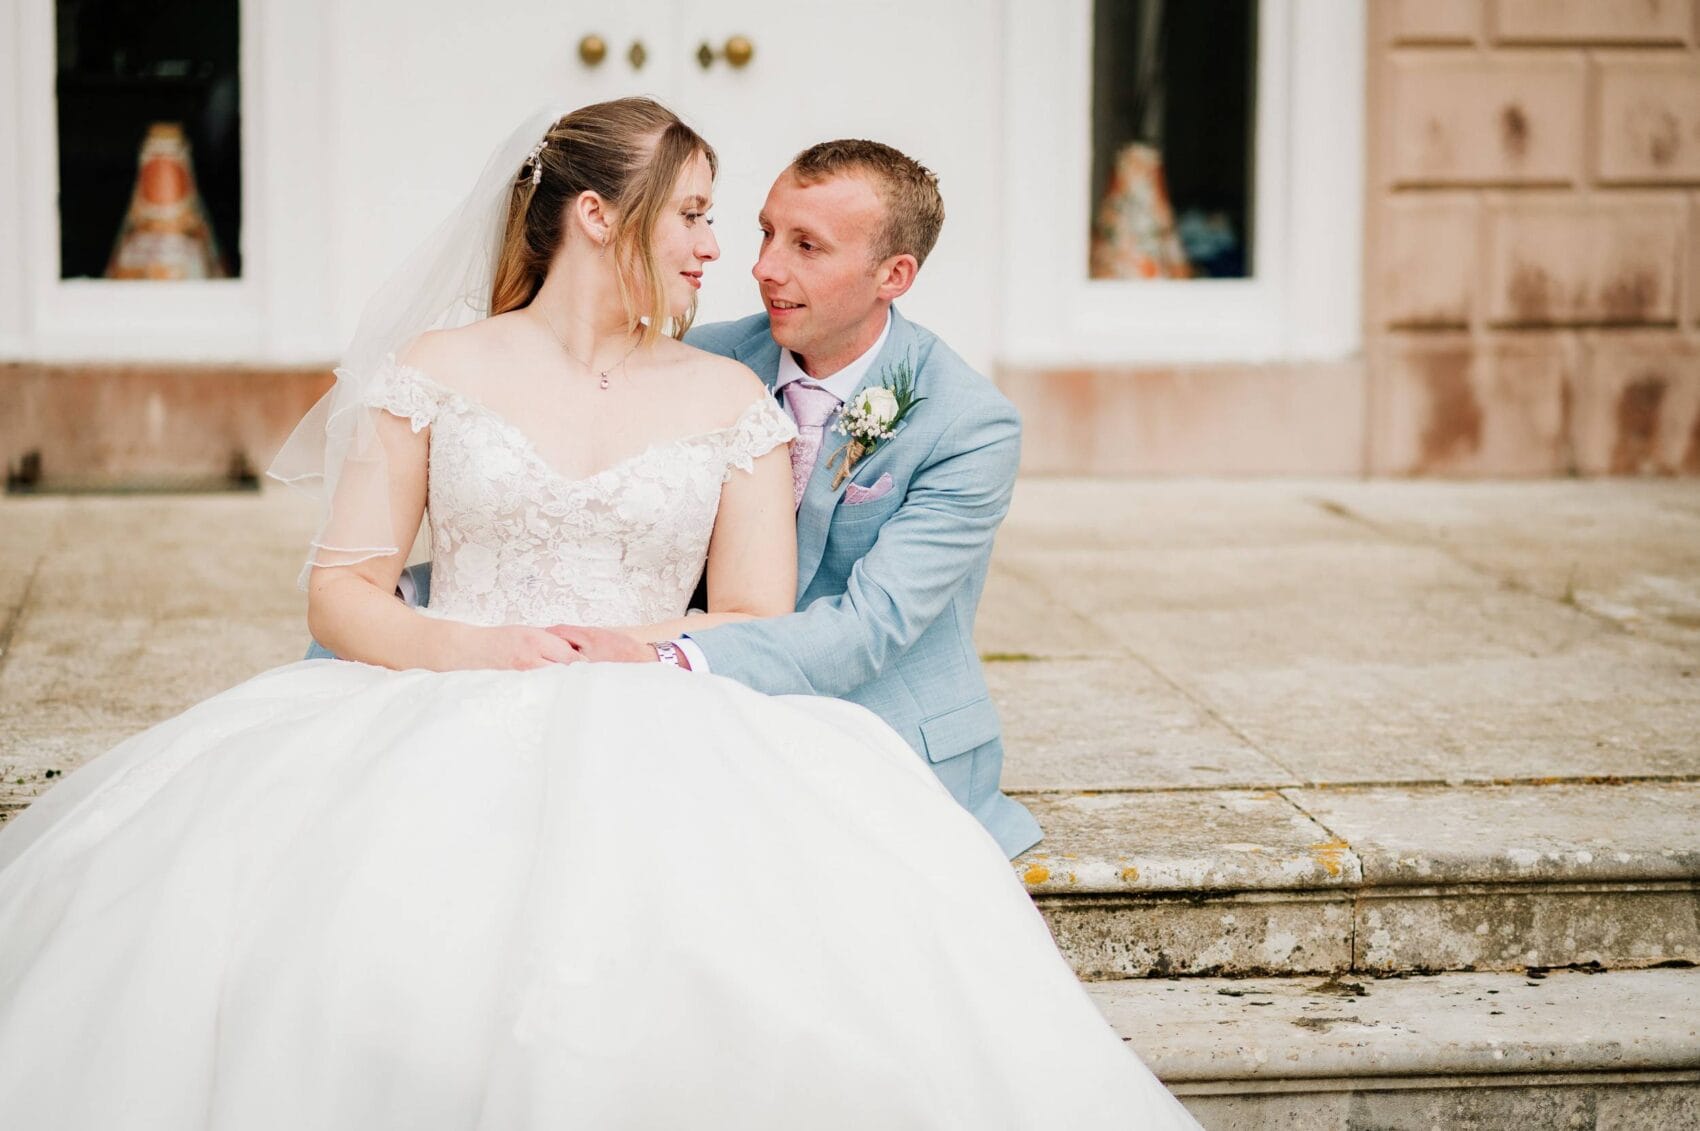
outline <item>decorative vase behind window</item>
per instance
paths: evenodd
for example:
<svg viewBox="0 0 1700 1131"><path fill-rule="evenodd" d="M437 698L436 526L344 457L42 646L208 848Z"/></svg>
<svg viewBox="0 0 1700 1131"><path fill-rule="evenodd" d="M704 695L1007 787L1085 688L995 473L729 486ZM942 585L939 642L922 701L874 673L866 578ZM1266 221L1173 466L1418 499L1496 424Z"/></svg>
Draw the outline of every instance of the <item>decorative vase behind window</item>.
<svg viewBox="0 0 1700 1131"><path fill-rule="evenodd" d="M1161 151L1150 145L1134 141L1120 148L1095 219L1090 250L1090 277L1100 279L1188 278L1193 274L1176 232L1176 224L1163 173Z"/></svg>
<svg viewBox="0 0 1700 1131"><path fill-rule="evenodd" d="M106 271L108 279L178 280L223 278L227 275L209 219L196 185L189 144L181 123L157 122L150 126L139 151L137 180L128 211L119 231Z"/></svg>

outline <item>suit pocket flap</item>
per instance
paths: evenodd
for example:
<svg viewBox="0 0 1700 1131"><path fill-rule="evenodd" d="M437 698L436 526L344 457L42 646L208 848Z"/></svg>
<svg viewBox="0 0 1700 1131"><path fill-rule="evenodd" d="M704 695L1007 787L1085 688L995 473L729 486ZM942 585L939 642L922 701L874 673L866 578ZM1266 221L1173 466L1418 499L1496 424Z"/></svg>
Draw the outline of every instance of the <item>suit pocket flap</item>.
<svg viewBox="0 0 1700 1131"><path fill-rule="evenodd" d="M929 762L937 763L974 749L997 738L1000 732L999 718L988 696L921 722L919 727Z"/></svg>

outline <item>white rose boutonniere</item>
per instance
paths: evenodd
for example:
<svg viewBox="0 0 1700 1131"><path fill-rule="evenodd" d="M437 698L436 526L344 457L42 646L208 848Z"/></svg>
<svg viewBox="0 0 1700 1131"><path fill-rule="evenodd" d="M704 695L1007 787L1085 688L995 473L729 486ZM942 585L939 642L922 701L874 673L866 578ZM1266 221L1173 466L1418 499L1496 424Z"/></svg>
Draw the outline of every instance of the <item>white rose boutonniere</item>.
<svg viewBox="0 0 1700 1131"><path fill-rule="evenodd" d="M926 398L914 396L913 368L909 360L905 359L882 374L882 381L861 391L839 415L833 430L849 439L829 460L828 467L842 463L832 482L832 489L837 490L849 476L858 462L877 448L880 443L892 437L898 425L912 408Z"/></svg>

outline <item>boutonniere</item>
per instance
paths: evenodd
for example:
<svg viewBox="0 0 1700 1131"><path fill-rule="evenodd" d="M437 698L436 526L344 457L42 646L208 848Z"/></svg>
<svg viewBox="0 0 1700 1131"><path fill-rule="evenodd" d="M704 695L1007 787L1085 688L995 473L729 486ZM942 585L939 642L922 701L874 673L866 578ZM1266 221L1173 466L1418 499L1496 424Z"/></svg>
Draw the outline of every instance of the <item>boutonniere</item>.
<svg viewBox="0 0 1700 1131"><path fill-rule="evenodd" d="M879 444L893 436L898 425L912 408L927 398L915 396L913 371L910 360L906 359L882 373L881 382L860 392L840 414L833 430L849 439L828 461L829 467L842 463L832 482L832 489L836 491L850 475L859 461L876 450Z"/></svg>

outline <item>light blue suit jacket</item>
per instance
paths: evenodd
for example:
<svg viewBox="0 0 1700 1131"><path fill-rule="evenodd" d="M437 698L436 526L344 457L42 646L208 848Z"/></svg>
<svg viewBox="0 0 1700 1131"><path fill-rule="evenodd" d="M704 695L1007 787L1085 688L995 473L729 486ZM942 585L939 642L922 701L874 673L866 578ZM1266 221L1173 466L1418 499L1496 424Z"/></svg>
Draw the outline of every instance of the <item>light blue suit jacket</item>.
<svg viewBox="0 0 1700 1131"><path fill-rule="evenodd" d="M1038 842L1041 831L1028 811L998 789L1003 757L1000 726L973 642L973 628L997 529L1008 511L1019 459L1020 423L1016 409L996 388L930 332L894 311L886 343L857 390L890 381L893 368L908 359L921 400L893 435L860 462L847 482L867 488L890 474L894 489L872 501L850 504L827 462L843 440L829 431L798 511L798 612L787 616L732 624L689 633L715 671L764 692L819 694L853 700L880 715L923 757L958 801L979 819L1010 857ZM693 330L685 340L697 347L742 361L773 389L781 354L763 314Z"/></svg>
<svg viewBox="0 0 1700 1131"><path fill-rule="evenodd" d="M1030 812L998 789L1004 753L998 716L989 696L972 636L996 531L1009 507L1019 458L1020 422L1015 406L933 334L893 312L888 340L857 390L888 381L891 369L907 358L914 372L918 402L889 439L859 463L847 482L869 487L889 473L894 487L876 500L851 505L826 464L842 438L829 431L798 513L798 580L796 613L689 633L715 672L770 694L819 694L847 699L873 710L907 740L959 802L976 817L1011 858L1038 842L1042 832ZM689 344L745 363L773 390L781 355L764 314L692 330ZM421 604L428 598L429 565L410 568ZM315 642L308 658L330 656Z"/></svg>

